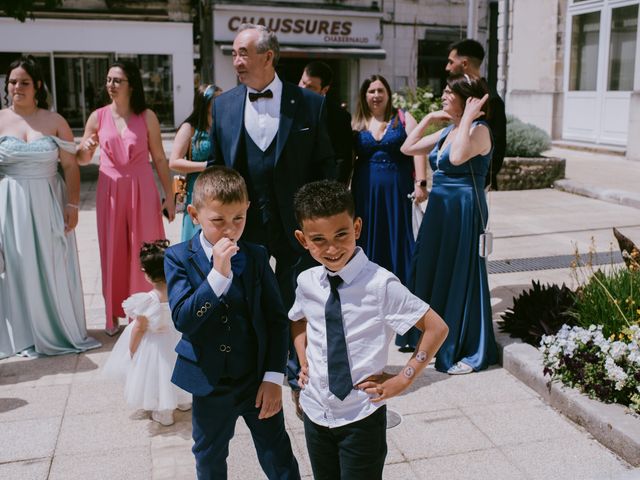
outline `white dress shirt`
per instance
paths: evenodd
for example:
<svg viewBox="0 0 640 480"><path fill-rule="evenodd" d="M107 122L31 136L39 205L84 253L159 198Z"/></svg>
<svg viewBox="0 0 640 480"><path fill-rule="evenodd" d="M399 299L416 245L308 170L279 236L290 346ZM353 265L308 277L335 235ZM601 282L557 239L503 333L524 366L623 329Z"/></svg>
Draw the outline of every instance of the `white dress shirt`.
<svg viewBox="0 0 640 480"><path fill-rule="evenodd" d="M266 151L278 132L280 117L280 110L283 86L282 82L276 74L273 81L261 91L271 90L273 94L273 98L260 98L252 102L249 99L249 93L261 93L247 86L244 115L244 125L248 134L254 142L262 151Z"/></svg>
<svg viewBox="0 0 640 480"><path fill-rule="evenodd" d="M212 268L207 276L207 280L216 297L220 297L224 295L229 291L233 278L233 272L230 272L230 276L226 277L220 273L214 268ZM284 383L284 373L266 371L262 380L281 385ZM202 230L199 237L201 245L208 260L211 262L213 246L205 237Z"/></svg>
<svg viewBox="0 0 640 480"><path fill-rule="evenodd" d="M428 311L430 306L414 295L390 272L368 260L366 254L358 247L355 255L343 269L336 273L344 282L337 288L340 296L344 329L352 380L356 385L371 375L380 374L387 365L389 344L395 333L403 335ZM292 321L307 319L307 343L306 354L309 367L309 382L301 392L300 401L306 415L316 424L333 428L355 422L370 415L385 402L372 403L368 394L354 388L342 402L328 389L327 349L325 308L330 292L330 287L327 276L333 274L321 266L306 270L299 275L295 301L288 315Z"/></svg>

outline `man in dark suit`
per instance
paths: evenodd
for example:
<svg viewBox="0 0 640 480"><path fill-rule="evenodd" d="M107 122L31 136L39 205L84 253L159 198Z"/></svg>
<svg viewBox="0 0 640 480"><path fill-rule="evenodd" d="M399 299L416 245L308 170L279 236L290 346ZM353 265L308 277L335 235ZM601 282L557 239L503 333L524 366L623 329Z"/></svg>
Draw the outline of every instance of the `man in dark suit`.
<svg viewBox="0 0 640 480"><path fill-rule="evenodd" d="M337 180L345 184L349 183L353 167L353 135L351 127L351 116L348 111L340 106L335 98L327 97L325 101L327 113L328 130L336 160L337 168ZM331 69L326 63L319 61L313 61L306 65L298 85L299 87L309 89L325 97L331 88L333 79L333 73Z"/></svg>
<svg viewBox="0 0 640 480"><path fill-rule="evenodd" d="M327 130L324 98L310 91L280 80L275 70L279 57L279 44L276 36L262 25L242 24L233 43L233 64L241 84L217 97L213 103L211 136L212 148L210 164L226 165L240 171L247 183L251 203L247 216L247 223L244 236L246 240L264 245L276 260L275 272L285 307L290 308L294 301L297 275L315 263L295 239L294 232L298 226L294 215L293 198L296 191L305 184L315 180L336 177L336 165Z"/></svg>
<svg viewBox="0 0 640 480"><path fill-rule="evenodd" d="M493 137L494 147L490 168L485 181L485 188L491 185L491 189L498 190L497 176L502 166L505 154L506 144L506 123L505 104L493 87L489 99L489 116L487 120ZM465 39L450 46L446 71L450 74L466 74L481 78L480 68L485 55L484 49L480 43L472 39Z"/></svg>

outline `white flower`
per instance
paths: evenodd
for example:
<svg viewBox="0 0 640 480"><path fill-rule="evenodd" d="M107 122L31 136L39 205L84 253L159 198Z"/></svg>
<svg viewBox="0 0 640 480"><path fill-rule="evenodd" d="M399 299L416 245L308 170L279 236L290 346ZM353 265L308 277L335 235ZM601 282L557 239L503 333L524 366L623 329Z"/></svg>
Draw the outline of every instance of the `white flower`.
<svg viewBox="0 0 640 480"><path fill-rule="evenodd" d="M628 377L628 376L625 372L621 367L617 365L613 359L609 357L605 362L605 371L606 369L608 379L615 381L615 388L618 390L622 390Z"/></svg>
<svg viewBox="0 0 640 480"><path fill-rule="evenodd" d="M623 357L624 357L627 352L627 346L624 342L616 341L610 344L611 347L609 353L613 359L613 360L617 361Z"/></svg>
<svg viewBox="0 0 640 480"><path fill-rule="evenodd" d="M627 357L629 361L630 362L640 366L640 349L637 343L633 342L628 346L628 353Z"/></svg>

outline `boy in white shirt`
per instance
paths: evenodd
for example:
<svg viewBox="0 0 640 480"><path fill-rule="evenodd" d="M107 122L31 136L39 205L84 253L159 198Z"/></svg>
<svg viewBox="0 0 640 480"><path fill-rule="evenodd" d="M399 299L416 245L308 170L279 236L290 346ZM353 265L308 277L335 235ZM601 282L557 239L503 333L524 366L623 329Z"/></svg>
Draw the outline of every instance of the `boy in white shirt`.
<svg viewBox="0 0 640 480"><path fill-rule="evenodd" d="M362 227L361 218L354 218L354 204L351 194L342 184L326 180L307 184L295 195L294 206L300 228L294 235L312 257L322 265L305 271L299 276L295 302L289 313L292 337L301 365L299 383L303 390L299 399L304 411L305 436L315 480L356 479L381 479L386 453L386 408L384 401L404 391L428 364L446 337L448 329L442 318L420 299L409 292L392 273L369 261L364 252L355 244ZM423 332L415 352L407 364L398 375L392 376L382 372L387 363L388 346L395 333L403 334L414 326Z"/></svg>

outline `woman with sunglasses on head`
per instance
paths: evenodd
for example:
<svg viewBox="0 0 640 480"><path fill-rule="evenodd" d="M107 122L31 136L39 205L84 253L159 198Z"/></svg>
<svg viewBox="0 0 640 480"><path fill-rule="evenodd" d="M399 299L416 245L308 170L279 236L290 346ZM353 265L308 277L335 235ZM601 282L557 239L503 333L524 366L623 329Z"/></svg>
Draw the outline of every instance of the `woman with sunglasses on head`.
<svg viewBox="0 0 640 480"><path fill-rule="evenodd" d="M498 360L493 330L490 296L485 258L479 252L481 234L486 230L488 214L484 185L493 149L493 143L490 130L485 120L487 116L488 87L485 80L467 75L453 75L447 79L447 85L442 96L444 110L428 114L408 136L401 149L407 155L429 154L429 160L433 173L433 186L418 236L408 287L441 314L449 328L449 334L436 356L436 369L451 374L465 374L484 369ZM427 125L442 121L450 122L449 126L423 138Z"/></svg>
<svg viewBox="0 0 640 480"><path fill-rule="evenodd" d="M169 162L170 169L187 175L186 180L186 193L185 206L191 203L193 188L198 175L206 168L212 145L209 136L212 120L212 103L215 97L222 93L222 89L214 85L202 85L195 90L193 110L178 130L175 137ZM196 232L201 230L199 225L195 225L185 209L182 225L181 241L190 240Z"/></svg>
<svg viewBox="0 0 640 480"><path fill-rule="evenodd" d="M166 209L169 222L175 217L175 206L168 163L163 149L158 118L146 105L140 71L134 63L117 61L110 66L106 80L106 90L111 103L93 112L88 119L82 141L77 153L77 161L81 166L90 163L96 148L100 145L100 162L96 204L99 247L101 259L103 296L105 300L106 326L105 331L109 336L119 333L119 317L124 317L122 302L132 294L151 290L152 286L146 281L140 267L137 254L142 243L165 237L161 210ZM149 158L151 156L164 191L164 201L161 206Z"/></svg>
<svg viewBox="0 0 640 480"><path fill-rule="evenodd" d="M101 346L99 342L87 336L82 289L74 229L78 221L80 179L71 129L63 117L48 110L47 97L43 76L34 56L24 56L10 64L6 76L5 97L10 107L0 110L0 257L4 258L0 272L0 359L18 353L24 356L53 355L80 352ZM60 163L64 176L64 181L56 169Z"/></svg>

